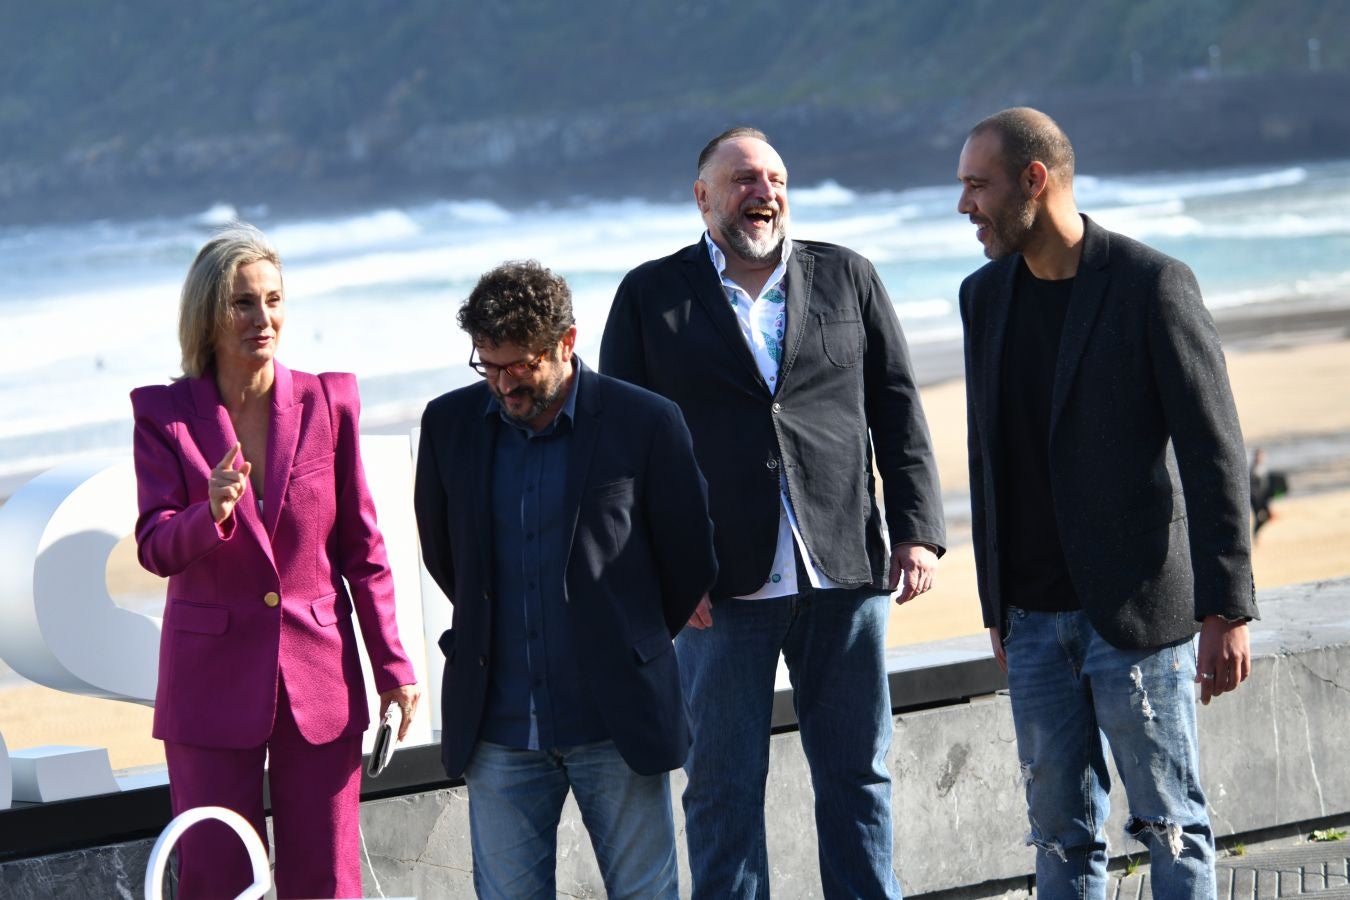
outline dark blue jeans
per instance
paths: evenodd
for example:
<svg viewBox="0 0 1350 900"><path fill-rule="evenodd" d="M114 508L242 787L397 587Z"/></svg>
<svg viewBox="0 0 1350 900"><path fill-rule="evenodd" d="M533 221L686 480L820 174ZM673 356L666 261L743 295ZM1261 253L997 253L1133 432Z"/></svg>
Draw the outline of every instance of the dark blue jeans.
<svg viewBox="0 0 1350 900"><path fill-rule="evenodd" d="M1106 887L1107 844L1103 829L1108 813L1110 781L1104 754L1108 743L1131 808L1126 833L1150 848L1152 894L1161 900L1214 897L1214 843L1199 778L1194 686L1196 655L1193 640L1146 650L1120 650L1102 639L1083 612L1047 613L1009 609L1005 642L1013 716L1029 810L1030 842L1037 847L1036 890L1039 900L1104 898Z"/></svg>
<svg viewBox="0 0 1350 900"><path fill-rule="evenodd" d="M794 688L794 704L814 789L820 875L825 898L900 898L900 886L892 868L891 784L886 762L893 728L884 652L888 598L870 590L807 590L787 598L723 601L713 606L713 627L703 630L686 627L675 641L683 685L691 713L694 743L686 767L688 783L683 798L694 898L768 898L769 890L764 810L774 683L780 651L785 658Z"/></svg>

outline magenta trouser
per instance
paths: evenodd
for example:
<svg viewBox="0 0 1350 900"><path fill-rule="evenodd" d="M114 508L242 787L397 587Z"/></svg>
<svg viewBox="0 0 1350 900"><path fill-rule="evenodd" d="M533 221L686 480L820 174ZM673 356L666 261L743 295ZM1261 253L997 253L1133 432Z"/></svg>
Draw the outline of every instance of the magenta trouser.
<svg viewBox="0 0 1350 900"><path fill-rule="evenodd" d="M249 820L267 845L262 786L264 761L268 759L276 861L275 878L278 898L333 898L362 896L359 848L360 733L347 735L324 745L308 744L298 731L284 686L279 689L276 720L267 745L246 749L211 749L165 741L174 815L195 807L211 805L230 808ZM251 867L241 840L223 823L208 820L189 829L179 841L179 899L233 898L251 883Z"/></svg>

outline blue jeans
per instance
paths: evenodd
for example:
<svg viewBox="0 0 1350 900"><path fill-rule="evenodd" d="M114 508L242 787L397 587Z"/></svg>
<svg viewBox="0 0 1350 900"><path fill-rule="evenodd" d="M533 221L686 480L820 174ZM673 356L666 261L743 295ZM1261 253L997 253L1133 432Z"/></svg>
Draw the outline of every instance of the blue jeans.
<svg viewBox="0 0 1350 900"><path fill-rule="evenodd" d="M888 598L870 590L808 590L787 598L721 601L712 608L713 626L701 631L686 626L675 643L693 727L693 746L685 769L689 780L683 798L694 898L768 898L769 890L764 808L775 675L780 650L789 666L801 739L813 782L821 883L826 898L900 898L900 887L892 868L891 785L886 759L893 730L884 651Z"/></svg>
<svg viewBox="0 0 1350 900"><path fill-rule="evenodd" d="M598 862L608 898L677 900L678 870L668 773L642 777L631 770L610 741L551 751L514 749L479 741L464 775L468 787L474 886L479 897L506 900L555 899L556 835L568 788L573 791Z"/></svg>
<svg viewBox="0 0 1350 900"><path fill-rule="evenodd" d="M1108 743L1128 799L1130 814L1125 831L1150 849L1152 893L1157 899L1214 897L1214 843L1199 778L1194 688L1196 653L1193 640L1145 650L1121 650L1109 644L1095 631L1084 612L1048 613L1008 609L1008 633L1004 641L1018 750L1026 789L1031 830L1028 842L1037 846L1036 889L1039 900L1105 897L1107 845L1103 829L1109 810L1110 780L1104 754Z"/></svg>

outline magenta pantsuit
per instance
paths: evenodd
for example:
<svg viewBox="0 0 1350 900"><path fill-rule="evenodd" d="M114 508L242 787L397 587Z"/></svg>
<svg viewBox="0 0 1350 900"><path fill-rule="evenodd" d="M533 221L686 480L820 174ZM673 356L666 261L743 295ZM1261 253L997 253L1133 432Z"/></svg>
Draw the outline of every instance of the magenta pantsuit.
<svg viewBox="0 0 1350 900"><path fill-rule="evenodd" d="M250 485L224 524L213 522L208 495L209 474L237 439L212 375L132 391L139 512L136 530L139 559L148 571L168 578L153 734L165 741L174 811L209 804L229 806L249 818L265 839L261 791L263 751L270 753L279 896L360 896L358 815L360 736L370 723L351 613L356 613L380 693L416 680L397 634L392 580L360 458L358 435L359 396L353 375L293 373L276 362L262 510ZM248 868L237 840L222 826L207 823L191 829L180 844L180 897L233 896L249 882Z"/></svg>

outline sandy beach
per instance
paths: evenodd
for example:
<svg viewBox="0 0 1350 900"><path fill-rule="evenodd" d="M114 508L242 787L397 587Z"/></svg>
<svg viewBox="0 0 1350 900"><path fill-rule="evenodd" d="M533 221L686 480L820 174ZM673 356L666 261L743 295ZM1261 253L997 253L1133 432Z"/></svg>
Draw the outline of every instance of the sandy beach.
<svg viewBox="0 0 1350 900"><path fill-rule="evenodd" d="M1263 531L1253 553L1257 589L1350 575L1350 405L1344 402L1345 385L1350 384L1350 344L1344 316L1330 326L1284 332L1277 320L1229 342L1228 365L1247 445L1266 447L1271 467L1289 473L1290 493L1275 504L1276 519ZM949 550L941 564L936 588L930 594L893 611L888 637L892 646L982 632L969 534L965 437L964 387L960 380L949 380L926 388L923 393L949 512ZM108 747L114 769L162 762L161 745L149 737L151 710L129 704L79 697L23 683L0 689L0 732L11 749L50 743ZM138 569L128 543L109 560L109 587L114 596L154 591L156 580Z"/></svg>

